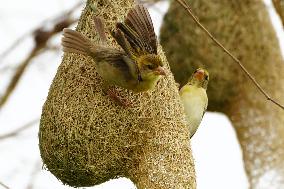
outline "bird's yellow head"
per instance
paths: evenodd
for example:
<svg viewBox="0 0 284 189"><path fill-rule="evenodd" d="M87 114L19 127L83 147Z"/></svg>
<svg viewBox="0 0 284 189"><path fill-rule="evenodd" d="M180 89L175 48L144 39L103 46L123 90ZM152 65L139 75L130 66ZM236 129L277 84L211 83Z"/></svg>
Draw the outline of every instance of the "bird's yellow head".
<svg viewBox="0 0 284 189"><path fill-rule="evenodd" d="M192 75L189 81L189 84L204 88L205 89L207 89L207 87L209 80L209 74L207 70L200 68L198 68Z"/></svg>
<svg viewBox="0 0 284 189"><path fill-rule="evenodd" d="M153 54L150 54L146 55L140 56L137 62L138 68L140 72L142 81L145 80L155 80L161 76L166 75L166 73L164 67L163 67L164 65L162 61L158 55Z"/></svg>

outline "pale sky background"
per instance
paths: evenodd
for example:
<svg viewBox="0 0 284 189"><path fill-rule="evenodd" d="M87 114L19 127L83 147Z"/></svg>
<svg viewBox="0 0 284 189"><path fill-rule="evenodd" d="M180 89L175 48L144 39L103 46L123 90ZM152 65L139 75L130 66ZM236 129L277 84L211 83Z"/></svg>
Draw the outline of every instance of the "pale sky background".
<svg viewBox="0 0 284 189"><path fill-rule="evenodd" d="M195 161L197 176L198 189L210 189L214 188L223 189L247 189L248 185L243 166L241 151L233 129L228 119L224 115L216 113L206 113L199 130L192 140L192 148ZM50 52L44 54L33 60L33 63L29 66L10 100L0 112L0 136L14 130L31 121L40 117L42 106L45 100L52 80L61 61L61 53ZM23 132L19 136L5 140L0 140L0 182L4 183L12 189L25 189L30 185L37 189L71 189L71 187L65 186L47 171L40 169L42 165L38 148L38 123L31 128ZM78 2L78 0L49 0L48 2L43 0L10 0L8 1L0 0L0 53L3 51L20 36L30 31L45 19L53 17L64 10L66 10ZM3 72L1 70L8 65L16 65L26 54L32 46L31 38L27 38L23 44L21 45L6 58L0 61L0 95L2 94L12 73L9 69ZM135 186L127 179L122 178L113 180L98 186L90 187L93 189L135 189ZM162 17L168 6L168 2L162 2L149 9L155 26L155 30L158 31L161 23ZM283 46L284 38L283 30L278 17L273 10L270 0L265 0L278 36L281 40ZM60 35L51 43L54 43L60 39ZM81 11L77 11L78 16ZM283 52L284 46L281 47Z"/></svg>

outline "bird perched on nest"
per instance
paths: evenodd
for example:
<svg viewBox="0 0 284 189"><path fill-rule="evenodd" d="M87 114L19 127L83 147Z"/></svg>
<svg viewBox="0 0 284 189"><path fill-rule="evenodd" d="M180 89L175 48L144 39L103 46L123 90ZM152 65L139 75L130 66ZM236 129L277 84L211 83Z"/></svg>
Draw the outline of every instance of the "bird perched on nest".
<svg viewBox="0 0 284 189"><path fill-rule="evenodd" d="M103 43L101 44L95 44L88 38L79 32L68 29L63 30L64 34L62 40L63 51L66 52L78 53L92 57L95 61L95 67L97 72L104 80L108 86L115 85L137 92L147 91L148 90L153 89L162 75L166 75L165 71L163 67L163 63L157 51L157 38L155 34L151 18L147 9L142 5L137 5L129 11L123 23L117 22L115 30L111 32L112 37L113 37L122 49L116 49L112 47L108 47L106 44L106 38L104 29L104 25L101 19L97 17L94 18L96 29Z"/></svg>
<svg viewBox="0 0 284 189"><path fill-rule="evenodd" d="M192 75L189 80L187 84L182 87L179 92L185 111L187 121L190 127L190 138L194 135L200 124L204 114L207 108L208 103L208 99L206 91L209 79L209 73L204 69L198 68Z"/></svg>

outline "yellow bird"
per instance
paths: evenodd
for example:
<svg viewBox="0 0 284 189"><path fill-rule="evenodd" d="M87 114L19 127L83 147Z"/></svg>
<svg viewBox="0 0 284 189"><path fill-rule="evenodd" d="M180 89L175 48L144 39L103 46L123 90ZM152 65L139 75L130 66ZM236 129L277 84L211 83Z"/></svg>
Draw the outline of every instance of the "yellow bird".
<svg viewBox="0 0 284 189"><path fill-rule="evenodd" d="M209 79L209 73L204 69L198 68L192 75L189 80L187 84L182 87L179 92L181 100L183 104L186 116L186 119L190 127L190 138L194 135L198 128L200 124L208 105L208 99L206 91Z"/></svg>
<svg viewBox="0 0 284 189"><path fill-rule="evenodd" d="M101 19L96 17L94 19L96 29L103 43L101 44L95 44L88 38L79 32L69 29L64 29L62 41L63 51L68 53L77 53L89 56L95 61L94 65L98 73L110 87L114 85L137 92L147 91L153 89L162 75L166 75L165 69L163 67L164 65L157 51L157 40L151 18L147 9L142 5L137 5L129 11L123 23L116 23L116 29L111 32L112 36L122 49L117 49L106 45L106 38L104 29L104 25Z"/></svg>

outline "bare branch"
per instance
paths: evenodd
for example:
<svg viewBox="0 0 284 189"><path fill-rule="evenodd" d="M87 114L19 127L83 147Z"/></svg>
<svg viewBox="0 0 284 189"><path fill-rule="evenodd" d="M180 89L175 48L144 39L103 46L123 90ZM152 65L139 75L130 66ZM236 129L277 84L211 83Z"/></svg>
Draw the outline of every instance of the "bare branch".
<svg viewBox="0 0 284 189"><path fill-rule="evenodd" d="M79 2L69 10L56 16L52 18L49 18L44 20L34 29L24 34L12 43L6 50L1 53L0 54L0 64L2 63L1 60L2 60L17 47L19 43L20 43L27 37L32 35L37 31L43 28L47 23L48 22L57 22L60 20L65 19L71 16L72 13L79 7L83 4L83 2Z"/></svg>
<svg viewBox="0 0 284 189"><path fill-rule="evenodd" d="M1 182L0 181L0 186L4 187L6 189L11 189L9 187Z"/></svg>
<svg viewBox="0 0 284 189"><path fill-rule="evenodd" d="M32 61L32 59L36 57L38 55L47 50L46 45L47 47L47 41L55 35L60 32L65 28L69 26L77 21L77 19L70 19L69 17L72 12L78 7L78 5L74 7L69 11L68 11L62 15L60 20L57 16L57 20L58 20L54 25L52 29L48 30L44 30L42 26L35 30L33 33L35 44L33 48L25 60L24 60L18 65L14 74L13 75L11 80L2 96L0 96L0 110L7 101L13 92L27 67Z"/></svg>
<svg viewBox="0 0 284 189"><path fill-rule="evenodd" d="M21 132L31 127L38 122L39 122L39 119L34 119L36 120L33 120L27 123L21 127L11 132L0 136L0 140L2 140L10 138L16 136Z"/></svg>
<svg viewBox="0 0 284 189"><path fill-rule="evenodd" d="M24 61L18 66L17 67L15 72L7 88L4 93L0 98L0 109L6 102L14 90L20 79L23 73L28 65L31 61L36 55L38 52L35 48Z"/></svg>
<svg viewBox="0 0 284 189"><path fill-rule="evenodd" d="M11 45L4 51L0 54L0 65L2 63L1 59L2 60L11 52L19 45L17 44L20 44L24 39L32 34L32 32L29 32L24 34L15 41L14 41L12 45Z"/></svg>
<svg viewBox="0 0 284 189"><path fill-rule="evenodd" d="M61 48L62 47L58 44L59 45L50 45L46 46L46 48L48 51L59 52Z"/></svg>
<svg viewBox="0 0 284 189"><path fill-rule="evenodd" d="M282 105L278 102L270 97L267 93L260 85L256 80L247 70L242 64L240 60L239 60L216 39L204 26L200 23L198 18L194 15L190 7L185 0L176 0L190 15L196 24L212 39L214 43L218 45L221 49L233 59L240 67L253 83L265 97L268 101L270 101L284 110L284 106Z"/></svg>
<svg viewBox="0 0 284 189"><path fill-rule="evenodd" d="M283 28L284 26L284 0L272 0L274 6L276 11L280 17L280 18L282 22Z"/></svg>

